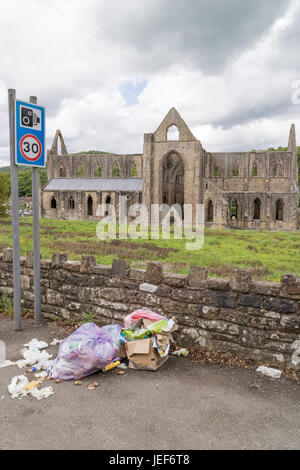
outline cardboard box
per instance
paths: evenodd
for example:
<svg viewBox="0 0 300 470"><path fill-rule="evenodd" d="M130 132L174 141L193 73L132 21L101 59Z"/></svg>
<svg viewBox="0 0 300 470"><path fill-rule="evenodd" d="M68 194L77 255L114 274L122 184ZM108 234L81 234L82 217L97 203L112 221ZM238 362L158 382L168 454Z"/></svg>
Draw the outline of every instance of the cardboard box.
<svg viewBox="0 0 300 470"><path fill-rule="evenodd" d="M125 348L127 356L129 360L129 368L145 370L150 370L155 371L163 364L167 361L168 355L164 357L160 356L156 348L153 347L154 337L150 337L152 338L132 341L125 343ZM168 341L168 337L164 336L164 340L160 337L163 335L157 335L157 340L161 345L161 341Z"/></svg>

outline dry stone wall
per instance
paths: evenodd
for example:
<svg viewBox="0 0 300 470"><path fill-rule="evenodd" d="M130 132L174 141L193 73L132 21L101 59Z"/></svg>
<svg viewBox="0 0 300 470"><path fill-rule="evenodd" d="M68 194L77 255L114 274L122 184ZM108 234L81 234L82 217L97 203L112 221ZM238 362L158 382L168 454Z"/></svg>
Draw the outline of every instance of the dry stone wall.
<svg viewBox="0 0 300 470"><path fill-rule="evenodd" d="M92 313L96 322L101 325L117 322L122 323L124 316L138 308L148 308L171 317L175 315L179 329L173 336L181 346L193 346L221 352L230 352L242 358L260 360L275 366L291 365L296 369L300 368L300 278L292 274L283 275L280 283L257 281L252 280L249 271L237 270L231 280L207 277L207 269L200 267L191 267L188 275L164 273L161 263L150 262L146 270L132 269L126 260L114 260L112 266L98 265L93 256L83 256L81 261L68 261L65 253L54 253L51 260L41 259L41 286L43 315L47 317L62 317L68 319L84 319L83 313ZM26 257L21 257L21 272L22 300L24 309L33 309L33 257L30 251ZM8 247L0 256L0 295L13 295L12 264L12 250Z"/></svg>

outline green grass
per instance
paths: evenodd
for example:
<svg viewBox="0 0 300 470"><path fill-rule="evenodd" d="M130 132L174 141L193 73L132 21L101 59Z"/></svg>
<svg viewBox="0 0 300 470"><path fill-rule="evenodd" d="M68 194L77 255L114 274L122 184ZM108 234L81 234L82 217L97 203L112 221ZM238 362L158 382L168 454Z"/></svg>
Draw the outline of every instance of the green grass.
<svg viewBox="0 0 300 470"><path fill-rule="evenodd" d="M86 221L73 221L42 219L40 225L41 254L43 258L51 258L52 252L59 251L66 252L69 260L80 260L82 255L95 255L98 264L111 264L114 258L120 258L127 259L132 267L144 268L149 260L162 261L165 265L164 270L169 272L188 273L190 265L198 265L207 267L210 276L225 277L230 277L236 267L250 269L254 279L279 281L282 275L288 272L300 275L300 231L270 232L259 231L225 230L206 229L203 249L195 251L187 251L185 247L186 240L109 240L99 241L96 236L96 222ZM22 218L20 221L21 255L33 249L31 218ZM0 219L0 252L3 248L12 246L11 221L7 219Z"/></svg>
<svg viewBox="0 0 300 470"><path fill-rule="evenodd" d="M3 294L0 299L0 312L1 312L8 316L13 317L14 313L13 305L11 299L5 294Z"/></svg>

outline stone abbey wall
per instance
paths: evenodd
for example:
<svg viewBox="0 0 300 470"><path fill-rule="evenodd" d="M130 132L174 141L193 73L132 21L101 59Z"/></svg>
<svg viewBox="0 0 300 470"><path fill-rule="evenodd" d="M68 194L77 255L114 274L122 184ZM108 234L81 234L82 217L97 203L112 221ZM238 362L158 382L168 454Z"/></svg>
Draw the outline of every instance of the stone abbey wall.
<svg viewBox="0 0 300 470"><path fill-rule="evenodd" d="M288 365L300 369L300 278L292 274L285 274L279 283L252 280L250 273L244 270L238 270L230 280L207 277L207 269L192 266L188 275L164 273L160 263L150 262L146 270L132 269L125 260L114 260L112 266L97 265L94 256L83 256L81 261L68 261L65 253L54 253L51 260L41 260L42 311L44 316L83 319L83 313L94 313L96 323L105 324L123 321L124 316L137 308L146 307L170 317L175 316L179 329L174 335L181 346L193 346L221 352L230 352L242 358L258 360L276 366ZM33 257L30 251L26 257L21 257L21 280L23 304L24 309L33 309ZM12 249L7 248L0 255L0 294L13 295L12 272Z"/></svg>
<svg viewBox="0 0 300 470"><path fill-rule="evenodd" d="M298 171L298 160L295 125L291 125L287 151L213 152L206 151L199 140L195 138L191 131L176 109L172 107L154 133L144 133L143 154L122 155L108 154L68 154L60 130L56 132L52 146L48 153L48 181L60 179L59 190L53 191L47 184L42 191L42 216L51 218L84 219L93 218L98 221L105 215L97 213L96 207L101 199L108 197L117 211L118 204L116 191L111 180L109 189L98 189L96 193L92 193L93 180L121 178L131 179L137 177L142 179L142 191L138 198L151 215L151 204L177 204L177 211L184 215L184 204L190 204L193 208L193 223L196 224L196 205L205 204L205 225L209 227L272 230L297 230L299 226L297 211L299 200ZM87 178L83 190L69 190L68 179L79 179ZM94 212L88 210L88 197L93 201ZM58 150L58 139L61 144L61 156ZM130 191L126 195L131 198ZM74 205L69 203L72 198ZM173 134L174 128L178 133Z"/></svg>

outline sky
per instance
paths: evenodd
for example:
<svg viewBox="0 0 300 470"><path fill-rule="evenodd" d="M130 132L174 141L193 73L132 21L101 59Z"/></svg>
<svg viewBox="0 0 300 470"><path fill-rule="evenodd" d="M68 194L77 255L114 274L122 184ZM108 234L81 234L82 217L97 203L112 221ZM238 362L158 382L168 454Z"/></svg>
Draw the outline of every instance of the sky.
<svg viewBox="0 0 300 470"><path fill-rule="evenodd" d="M143 133L154 132L171 107L175 107L207 151L243 151L287 145L290 124L295 122L300 141L300 0L225 0L67 0L63 2L56 0L12 0L0 3L0 167L9 164L7 89L15 87L18 99L28 100L30 95L36 95L39 103L47 108L47 148L51 146L56 129L61 130L69 153L93 149L119 153L143 153Z"/></svg>

